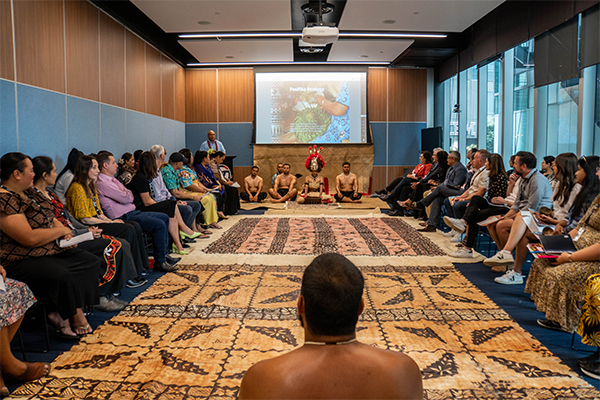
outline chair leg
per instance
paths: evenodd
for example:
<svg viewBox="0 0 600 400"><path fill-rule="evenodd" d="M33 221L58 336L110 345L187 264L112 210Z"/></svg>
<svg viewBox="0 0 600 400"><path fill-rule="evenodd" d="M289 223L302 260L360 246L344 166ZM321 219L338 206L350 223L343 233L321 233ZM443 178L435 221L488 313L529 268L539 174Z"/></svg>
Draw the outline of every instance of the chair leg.
<svg viewBox="0 0 600 400"><path fill-rule="evenodd" d="M22 354L23 358L23 361L27 362L26 352L25 351L24 344L20 329L18 329L17 332L20 344Z"/></svg>

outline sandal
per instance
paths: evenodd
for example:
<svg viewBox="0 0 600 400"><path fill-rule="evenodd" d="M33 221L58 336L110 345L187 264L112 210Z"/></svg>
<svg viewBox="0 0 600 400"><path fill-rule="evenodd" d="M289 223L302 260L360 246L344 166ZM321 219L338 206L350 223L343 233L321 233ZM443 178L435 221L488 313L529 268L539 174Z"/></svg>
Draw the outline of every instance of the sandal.
<svg viewBox="0 0 600 400"><path fill-rule="evenodd" d="M73 326L72 329L75 333L81 336L88 334L92 332L91 326L88 324L85 326ZM83 331L83 333L78 332L80 331Z"/></svg>
<svg viewBox="0 0 600 400"><path fill-rule="evenodd" d="M0 374L0 398L2 398L10 396L10 393L3 380L1 373Z"/></svg>
<svg viewBox="0 0 600 400"><path fill-rule="evenodd" d="M223 229L222 227L215 222L209 225L211 228L218 229Z"/></svg>

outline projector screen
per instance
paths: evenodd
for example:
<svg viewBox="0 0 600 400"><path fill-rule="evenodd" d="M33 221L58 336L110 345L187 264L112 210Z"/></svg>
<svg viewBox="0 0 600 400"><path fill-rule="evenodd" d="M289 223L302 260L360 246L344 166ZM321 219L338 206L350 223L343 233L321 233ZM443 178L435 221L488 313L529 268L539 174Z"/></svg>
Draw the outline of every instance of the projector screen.
<svg viewBox="0 0 600 400"><path fill-rule="evenodd" d="M256 71L255 75L256 111L256 144L313 143L367 143L367 72L260 72Z"/></svg>

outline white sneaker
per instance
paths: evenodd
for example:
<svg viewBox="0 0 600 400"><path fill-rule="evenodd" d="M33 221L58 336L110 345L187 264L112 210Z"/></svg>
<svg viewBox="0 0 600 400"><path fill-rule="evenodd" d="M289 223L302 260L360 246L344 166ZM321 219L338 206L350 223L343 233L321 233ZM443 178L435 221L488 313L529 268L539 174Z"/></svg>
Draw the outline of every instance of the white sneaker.
<svg viewBox="0 0 600 400"><path fill-rule="evenodd" d="M444 237L449 237L451 238L455 236L458 232L452 229L450 231L446 232L440 231Z"/></svg>
<svg viewBox="0 0 600 400"><path fill-rule="evenodd" d="M452 238L450 241L452 243L461 243L464 237L464 233L456 233Z"/></svg>
<svg viewBox="0 0 600 400"><path fill-rule="evenodd" d="M465 232L466 228L466 224L464 220L455 218L447 217L449 216L444 216L443 219L446 224L454 230L461 233Z"/></svg>
<svg viewBox="0 0 600 400"><path fill-rule="evenodd" d="M514 259L511 253L508 252L500 251L490 258L487 258L483 261L484 265L491 267L498 266L506 265L507 264L514 263Z"/></svg>
<svg viewBox="0 0 600 400"><path fill-rule="evenodd" d="M465 247L461 248L455 252L454 253L450 253L449 256L456 258L473 258L473 254L472 250L467 250Z"/></svg>
<svg viewBox="0 0 600 400"><path fill-rule="evenodd" d="M523 275L512 270L511 270L506 273L500 277L495 278L494 281L498 283L507 285L518 284L523 284Z"/></svg>

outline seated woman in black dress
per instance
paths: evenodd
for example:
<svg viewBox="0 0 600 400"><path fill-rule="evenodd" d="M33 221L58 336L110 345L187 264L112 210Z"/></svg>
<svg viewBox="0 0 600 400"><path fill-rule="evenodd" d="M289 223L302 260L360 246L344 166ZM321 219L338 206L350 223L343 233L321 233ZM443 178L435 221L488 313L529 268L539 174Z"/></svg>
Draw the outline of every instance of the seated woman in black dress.
<svg viewBox="0 0 600 400"><path fill-rule="evenodd" d="M101 261L104 272L99 282L100 290L100 305L96 308L102 311L115 311L122 310L127 303L114 297L113 294L119 291L127 285L131 287L139 286L145 282L142 277L138 278L131 252L129 243L125 240L120 241L114 237L103 234L101 229L97 227L88 227L81 224L76 220L71 221L69 217L73 218L64 207L56 195L48 190L48 186L53 186L57 175L55 166L51 158L44 156L38 156L32 160L35 174L33 187L26 192L31 198L45 205L51 206L55 216L63 225L71 229L74 235L79 235L91 231L95 238L78 244L78 248L88 251L98 257Z"/></svg>
<svg viewBox="0 0 600 400"><path fill-rule="evenodd" d="M169 216L169 222L168 231L173 241L173 252L182 255L190 254L184 249L180 239L180 226L185 236L193 239L202 235L198 232L194 232L184 224L179 213L176 200L166 200L159 202L153 200L150 192L151 188L149 181L155 178L159 172L156 169L156 158L152 152L145 152L140 156L139 165L139 170L133 177L130 183L127 187L132 193L134 197L134 203L137 210L144 211L162 212Z"/></svg>
<svg viewBox="0 0 600 400"><path fill-rule="evenodd" d="M55 240L72 238L71 230L65 227L54 217L53 213L25 195L25 191L33 185L34 172L31 158L21 153L8 153L1 158L0 163L1 176L0 197L0 230L2 231L0 249L0 262L5 269L8 277L24 282L30 287L36 297L49 310L48 319L59 328L64 335L89 334L92 330L83 313L82 306L99 304L99 292L98 281L102 273L99 259L90 253L76 248L60 248Z"/></svg>

